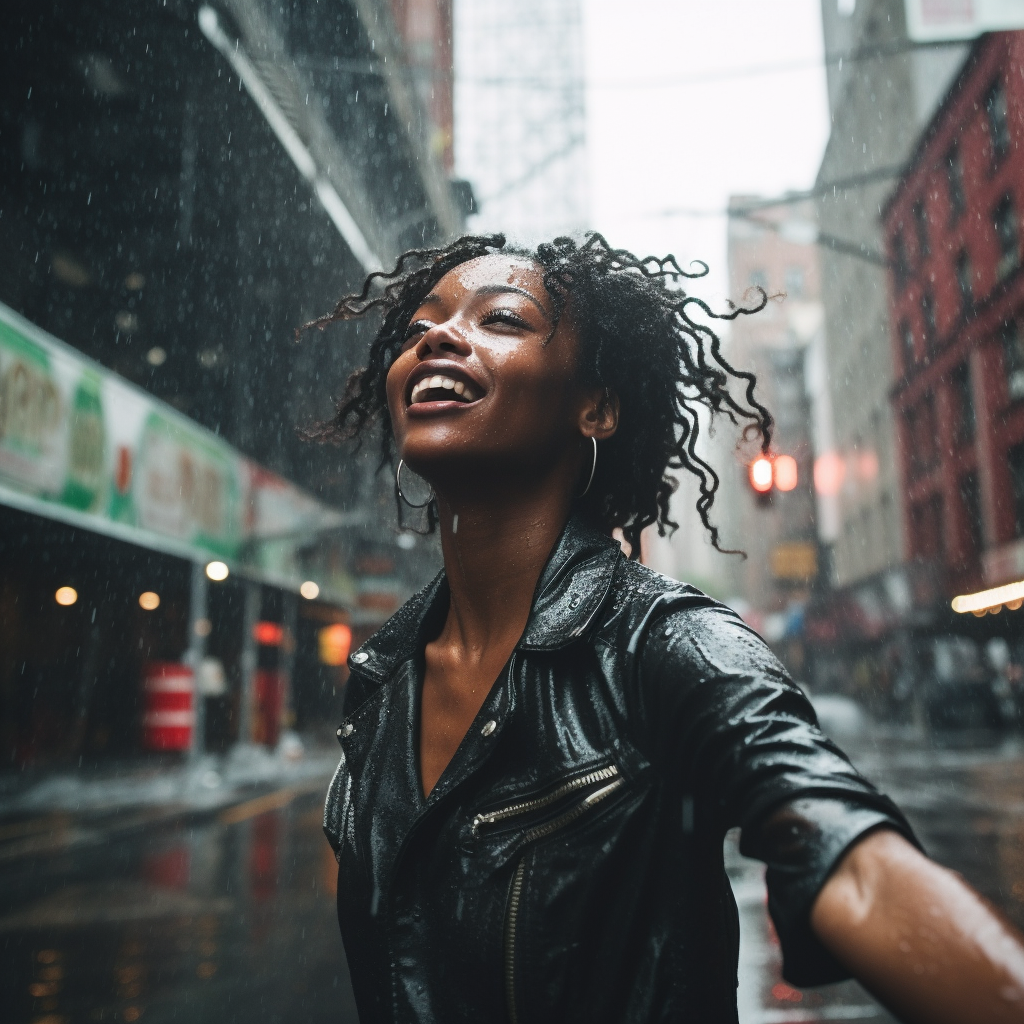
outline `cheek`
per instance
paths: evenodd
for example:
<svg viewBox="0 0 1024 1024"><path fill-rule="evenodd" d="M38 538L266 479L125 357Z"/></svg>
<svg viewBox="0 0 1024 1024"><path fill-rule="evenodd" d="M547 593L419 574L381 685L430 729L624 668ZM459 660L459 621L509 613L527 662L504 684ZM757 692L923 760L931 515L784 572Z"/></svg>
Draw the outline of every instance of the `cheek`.
<svg viewBox="0 0 1024 1024"><path fill-rule="evenodd" d="M405 364L409 362L410 357L415 358L409 351L399 355L392 364L386 378L386 394L389 408L393 413L400 405L402 383L406 378L407 374Z"/></svg>
<svg viewBox="0 0 1024 1024"><path fill-rule="evenodd" d="M560 417L566 408L571 408L573 391L571 367L554 353L544 352L545 358L512 356L502 371L507 387L503 389L506 399L524 412L529 411L530 415L549 421Z"/></svg>

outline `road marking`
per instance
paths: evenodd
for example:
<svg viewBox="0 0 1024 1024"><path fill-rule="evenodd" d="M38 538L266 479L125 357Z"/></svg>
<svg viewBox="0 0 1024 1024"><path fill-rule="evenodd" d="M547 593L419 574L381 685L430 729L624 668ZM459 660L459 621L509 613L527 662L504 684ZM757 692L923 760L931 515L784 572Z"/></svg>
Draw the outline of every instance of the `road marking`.
<svg viewBox="0 0 1024 1024"><path fill-rule="evenodd" d="M807 1022L854 1020L867 1020L880 1017L883 1012L878 1006L858 1005L823 1006L815 1009L778 1009L762 1010L749 1019L749 1024L801 1024Z"/></svg>
<svg viewBox="0 0 1024 1024"><path fill-rule="evenodd" d="M23 821L6 825L0 825L0 841L32 834L66 828L69 820L69 814L59 814L33 818Z"/></svg>
<svg viewBox="0 0 1024 1024"><path fill-rule="evenodd" d="M235 824L248 819L287 806L295 797L321 789L322 782L318 779L304 785L282 789L244 802L227 809L218 815L219 822L223 824Z"/></svg>

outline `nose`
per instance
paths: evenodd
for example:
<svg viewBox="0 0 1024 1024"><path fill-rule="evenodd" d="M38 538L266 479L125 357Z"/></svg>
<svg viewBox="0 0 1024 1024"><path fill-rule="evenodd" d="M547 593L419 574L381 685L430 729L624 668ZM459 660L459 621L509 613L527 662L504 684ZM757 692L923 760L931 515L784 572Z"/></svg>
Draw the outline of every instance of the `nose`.
<svg viewBox="0 0 1024 1024"><path fill-rule="evenodd" d="M421 361L433 357L448 355L468 356L473 349L464 333L452 319L432 327L424 333L415 347L416 356Z"/></svg>

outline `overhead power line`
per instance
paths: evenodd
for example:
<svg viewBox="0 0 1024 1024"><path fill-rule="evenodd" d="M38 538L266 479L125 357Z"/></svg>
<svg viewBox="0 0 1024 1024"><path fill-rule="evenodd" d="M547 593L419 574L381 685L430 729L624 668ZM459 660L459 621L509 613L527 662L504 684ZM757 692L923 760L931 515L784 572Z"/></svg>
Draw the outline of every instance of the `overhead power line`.
<svg viewBox="0 0 1024 1024"><path fill-rule="evenodd" d="M889 43L868 45L798 60L724 69L687 75L675 75L649 79L591 80L586 83L588 88L608 89L667 88L757 77L832 66L842 69L844 65L893 57L916 51L965 46L964 40L935 41L920 43L907 40L899 40ZM482 85L521 85L539 88L553 85L556 79L545 76L491 76L462 80L465 84Z"/></svg>
<svg viewBox="0 0 1024 1024"><path fill-rule="evenodd" d="M642 216L653 218L668 217L711 217L734 216L741 217L754 212L803 202L812 199L834 195L875 182L898 178L904 171L904 165L892 165L821 183L807 190L787 192L779 196L751 198L750 201L724 208L699 208L673 207L647 213Z"/></svg>
<svg viewBox="0 0 1024 1024"><path fill-rule="evenodd" d="M943 40L924 42L900 40L889 43L874 44L796 60L722 69L688 75L674 75L644 79L593 79L581 84L586 88L617 90L670 88L782 74L825 67L842 68L846 65L898 56L917 51L966 46L965 40ZM312 71L345 73L366 76L382 75L385 71L381 61L356 61L339 58L320 58L306 55L295 58L302 66ZM529 75L519 76L495 75L497 76L459 77L460 84L478 86L517 86L540 89L566 88L565 80L557 75ZM445 77L449 73L427 67L406 65L397 72L421 79L434 76Z"/></svg>

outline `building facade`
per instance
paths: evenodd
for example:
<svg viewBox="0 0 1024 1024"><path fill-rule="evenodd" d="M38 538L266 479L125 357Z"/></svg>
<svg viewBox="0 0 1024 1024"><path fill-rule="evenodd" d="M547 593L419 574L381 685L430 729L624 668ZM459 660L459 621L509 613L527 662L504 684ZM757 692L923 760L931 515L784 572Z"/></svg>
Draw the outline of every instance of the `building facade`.
<svg viewBox="0 0 1024 1024"><path fill-rule="evenodd" d="M364 361L368 328L342 324L295 341L294 328L327 310L405 248L440 243L462 230L465 190L452 180L451 10L445 0L347 0L337 3L166 0L160 5L15 2L4 6L0 131L0 768L89 759L138 752L148 664L219 662L195 710L199 747L273 738L264 709L282 700L281 679L295 678L290 707L306 722L336 716L343 657L317 647L323 629L364 636L383 620L437 565L435 547L395 528L393 480L375 473L374 455L307 443L297 429L327 417L349 373ZM202 571L211 559L223 563L227 579Z"/></svg>
<svg viewBox="0 0 1024 1024"><path fill-rule="evenodd" d="M984 36L977 44L923 136L883 214L890 265L891 346L897 373L891 401L898 429L900 478L906 498L903 523L908 558L939 563L943 572L947 597L1024 579L1024 274L1021 270L1021 212L1024 206L1024 85L1019 70L1024 60L1024 32Z"/></svg>
<svg viewBox="0 0 1024 1024"><path fill-rule="evenodd" d="M776 465L785 469L763 495L751 488L750 464L761 455L759 439L743 439L738 428L721 416L713 425L701 416L704 451L721 478L711 516L719 530L721 547L745 552L747 557L715 552L694 509L698 494L696 482L686 473L678 473L680 487L673 499L673 513L681 528L668 539L645 534L645 560L661 571L687 581L730 603L781 652L795 673L802 674L803 662L798 642L803 607L818 575L817 513L814 486L814 417L818 399L815 371L822 342L819 255L814 242L814 208L807 200L780 201L747 195L731 197L727 255L730 293L736 302L751 306L761 302L760 288L770 297L763 311L733 320L723 334L723 353L732 366L757 374L757 396L775 415L772 452Z"/></svg>
<svg viewBox="0 0 1024 1024"><path fill-rule="evenodd" d="M832 584L844 588L899 564L904 557L901 498L896 467L895 425L889 397L894 374L889 337L885 263L879 212L905 160L964 57L965 47L914 48L907 38L903 0L821 0L832 129L816 182L825 330L826 378L829 384L831 450L823 452L832 468L827 480L834 493L835 515L823 523L823 541L832 548Z"/></svg>
<svg viewBox="0 0 1024 1024"><path fill-rule="evenodd" d="M454 13L457 123L456 160L459 175L472 182L478 213L469 223L474 231L503 231L528 245L589 228L589 199L586 144L583 22L580 0L522 0L516 4L480 3L475 0L457 0Z"/></svg>

